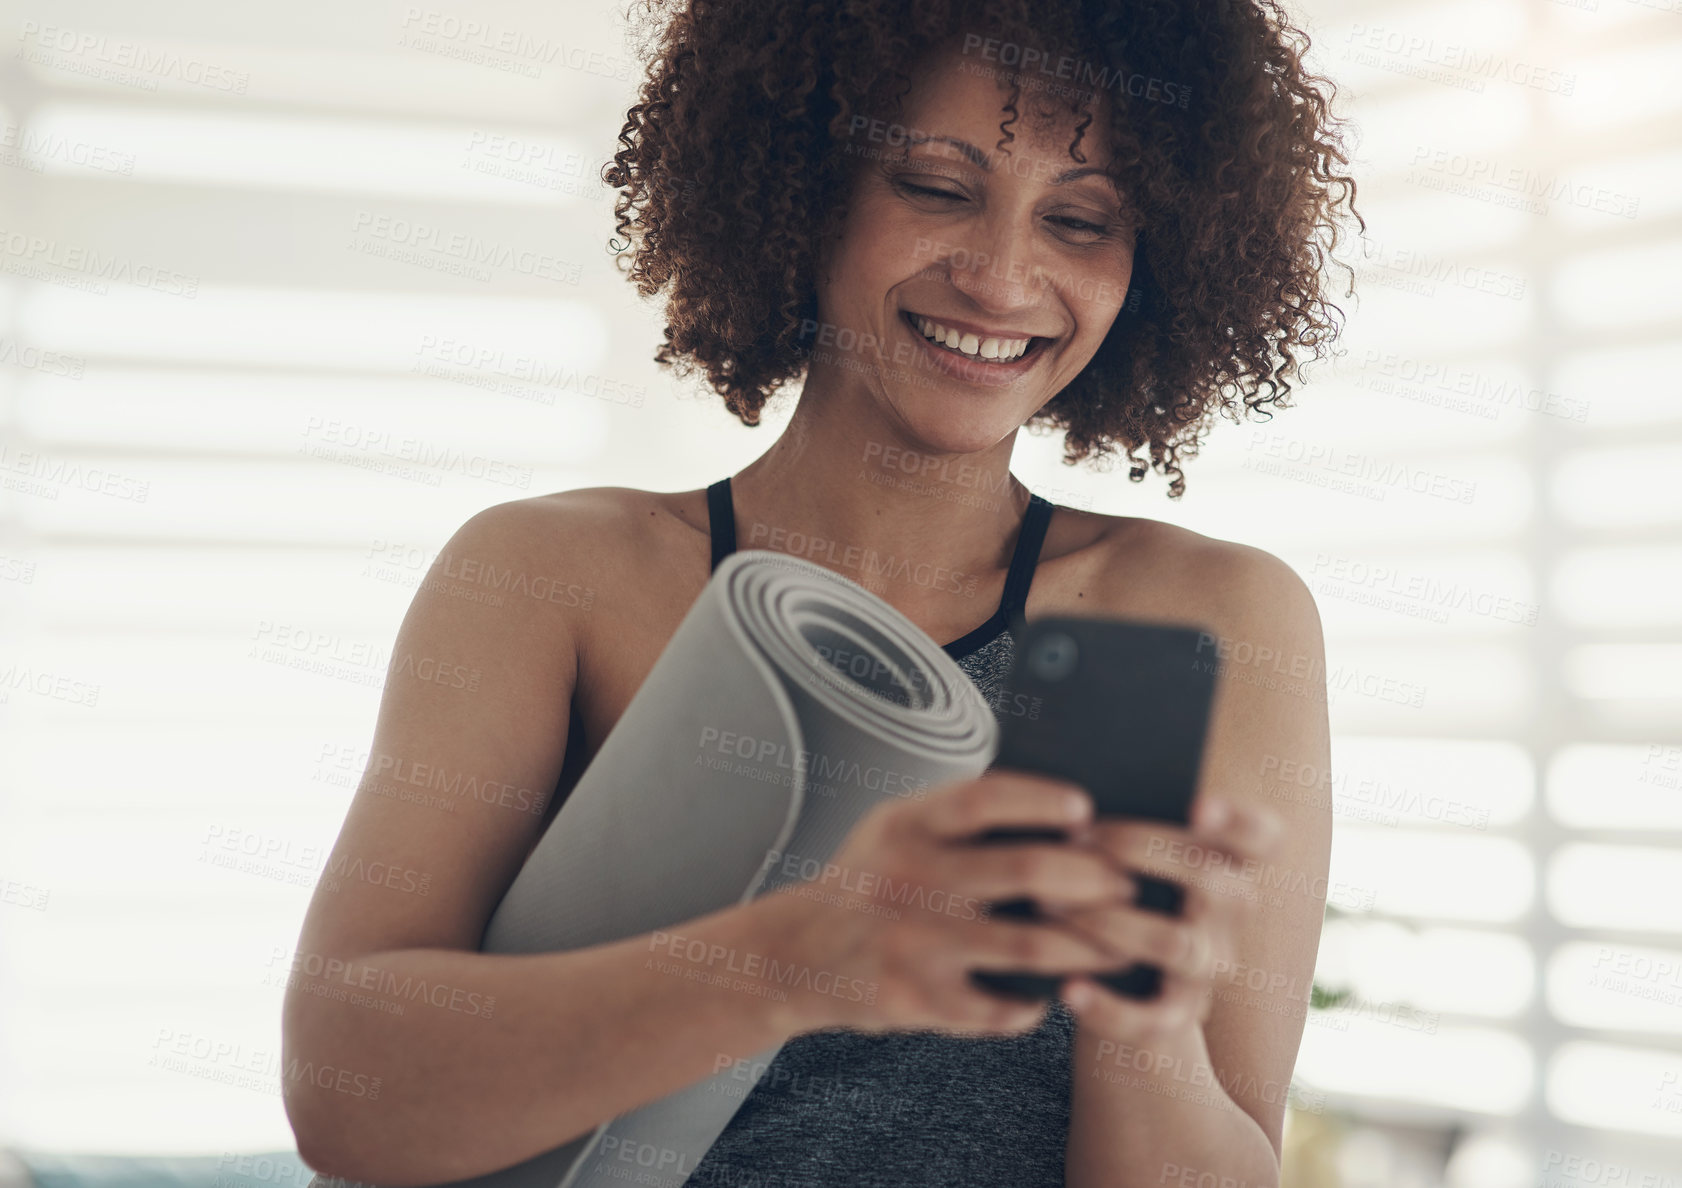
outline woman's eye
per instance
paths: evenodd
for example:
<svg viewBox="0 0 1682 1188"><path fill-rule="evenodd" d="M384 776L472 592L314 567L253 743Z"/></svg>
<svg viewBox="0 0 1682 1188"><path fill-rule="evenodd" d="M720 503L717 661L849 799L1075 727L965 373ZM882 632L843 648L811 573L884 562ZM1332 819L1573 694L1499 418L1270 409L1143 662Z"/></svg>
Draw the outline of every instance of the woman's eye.
<svg viewBox="0 0 1682 1188"><path fill-rule="evenodd" d="M927 197L957 201L963 201L966 196L962 194L921 185L902 179L894 179L894 185L904 191ZM1089 235L1099 235L1107 233L1109 229L1106 225L1098 224L1085 220L1062 216L1052 217L1051 221L1062 225L1073 232Z"/></svg>
<svg viewBox="0 0 1682 1188"><path fill-rule="evenodd" d="M901 189L923 195L957 200L962 199L963 195L951 192L918 185L907 181L900 180L895 183Z"/></svg>

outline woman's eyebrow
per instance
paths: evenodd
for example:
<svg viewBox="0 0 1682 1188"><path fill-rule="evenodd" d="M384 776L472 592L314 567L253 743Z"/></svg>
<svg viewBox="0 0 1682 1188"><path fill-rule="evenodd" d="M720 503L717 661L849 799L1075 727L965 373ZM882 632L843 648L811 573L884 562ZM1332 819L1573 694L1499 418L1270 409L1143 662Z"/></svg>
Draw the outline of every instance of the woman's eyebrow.
<svg viewBox="0 0 1682 1188"><path fill-rule="evenodd" d="M957 148L970 161L985 171L992 172L991 159L983 151L966 141L942 134L921 134L912 132L907 135L908 149L926 143L935 141L947 143ZM1107 170L1094 166L1081 166L1058 173L1049 179L1049 184L1060 185L1090 175L1096 175L1108 178Z"/></svg>

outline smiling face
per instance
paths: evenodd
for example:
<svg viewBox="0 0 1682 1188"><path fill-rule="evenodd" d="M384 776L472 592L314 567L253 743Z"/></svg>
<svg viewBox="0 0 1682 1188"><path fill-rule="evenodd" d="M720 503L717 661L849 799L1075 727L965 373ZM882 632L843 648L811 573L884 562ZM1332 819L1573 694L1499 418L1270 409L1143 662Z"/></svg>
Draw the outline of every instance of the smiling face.
<svg viewBox="0 0 1682 1188"><path fill-rule="evenodd" d="M1069 153L1080 118L1059 101L1025 87L1018 97L1013 141L998 149L1010 89L956 42L931 55L894 122L859 127L850 150L859 156L847 220L818 274L818 317L833 337L812 356L813 378L850 350L855 361L826 379L867 397L928 452L974 452L990 447L1018 428L1075 377L1095 354L1123 304L1132 268L1136 228L1126 205L1102 171L1111 158L1101 133L1110 118L1101 95L1081 139L1082 162Z"/></svg>

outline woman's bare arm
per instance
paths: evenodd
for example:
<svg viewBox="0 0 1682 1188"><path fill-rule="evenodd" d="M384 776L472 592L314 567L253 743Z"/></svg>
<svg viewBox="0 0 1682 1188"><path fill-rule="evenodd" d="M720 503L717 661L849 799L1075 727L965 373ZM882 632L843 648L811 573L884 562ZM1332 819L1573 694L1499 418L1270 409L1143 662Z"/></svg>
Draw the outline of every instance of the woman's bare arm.
<svg viewBox="0 0 1682 1188"><path fill-rule="evenodd" d="M476 952L487 919L536 838L564 756L585 599L573 596L593 571L592 541L625 548L631 519L602 492L582 491L489 507L459 528L418 591L397 636L368 765L304 923L284 1005L284 1101L303 1159L322 1172L392 1186L432 1184L489 1172L551 1149L608 1119L715 1073L726 1060L764 1050L799 1030L798 1005L697 984L659 970L649 936L562 954L494 955ZM683 936L753 953L770 949L792 919L788 897L772 896L683 925Z"/></svg>

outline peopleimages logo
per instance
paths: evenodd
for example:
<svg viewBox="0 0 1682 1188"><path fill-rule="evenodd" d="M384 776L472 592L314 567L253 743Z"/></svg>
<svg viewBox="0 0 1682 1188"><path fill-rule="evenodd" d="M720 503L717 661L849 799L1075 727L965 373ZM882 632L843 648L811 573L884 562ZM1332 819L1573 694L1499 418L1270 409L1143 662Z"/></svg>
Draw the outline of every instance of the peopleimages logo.
<svg viewBox="0 0 1682 1188"><path fill-rule="evenodd" d="M409 6L404 9L398 41L399 46L437 53L479 64L491 64L500 59L527 77L540 77L542 66L556 65L620 82L628 82L638 63L629 56L609 54L589 47L456 16L437 9Z"/></svg>
<svg viewBox="0 0 1682 1188"><path fill-rule="evenodd" d="M672 959L666 962L650 957L644 967L682 975L687 980L717 984L762 996L773 996L785 1001L788 988L804 988L823 995L874 1004L878 990L877 983L782 961L775 957L658 930L649 934L649 951Z"/></svg>
<svg viewBox="0 0 1682 1188"><path fill-rule="evenodd" d="M1550 1149L1544 1155L1541 1188L1577 1188L1584 1185L1605 1185L1609 1188L1675 1188L1675 1183L1670 1177L1616 1163Z"/></svg>
<svg viewBox="0 0 1682 1188"><path fill-rule="evenodd" d="M158 78L168 78L184 84L245 95L250 73L165 50L156 50L129 40L53 25L43 25L34 20L23 20L18 38L23 44L15 55L34 62L156 90ZM53 53L83 60L81 68L51 57ZM124 78L123 73L152 77ZM97 70L93 64L105 64L109 69Z"/></svg>
<svg viewBox="0 0 1682 1188"><path fill-rule="evenodd" d="M480 270L472 275L477 279L488 279L492 268L540 279L575 285L581 280L581 265L526 247L519 247L494 240L485 240L468 232L447 230L425 223L362 209L357 211L352 224L352 231L362 237L359 250L396 259L408 259L390 249L407 248L416 253L432 253Z"/></svg>
<svg viewBox="0 0 1682 1188"><path fill-rule="evenodd" d="M286 961L285 978L288 984L307 979L360 991L473 1016L493 1017L496 997L439 982L432 982L406 974L400 977L392 971L303 950L286 955L277 951L271 958L271 966L277 959ZM403 1014L401 1004L393 1003L398 1009L386 1013Z"/></svg>
<svg viewBox="0 0 1682 1188"><path fill-rule="evenodd" d="M1112 91L1184 109L1189 106L1191 88L1182 83L1115 69L1064 53L1052 53L1030 46L967 33L962 51L965 56L976 55L1018 75L1038 74L1041 78L1027 80L1037 89L1072 91L1073 87L1060 87L1051 80L1076 84L1093 91ZM971 60L959 68L973 73L977 67Z"/></svg>
<svg viewBox="0 0 1682 1188"><path fill-rule="evenodd" d="M989 914L986 904L970 896L958 896L951 892L889 877L873 871L854 870L824 859L770 850L762 866L762 874L776 873L782 880L798 880L815 888L846 892L868 901L873 900L919 909L939 915L953 915L968 920L983 918Z"/></svg>
<svg viewBox="0 0 1682 1188"><path fill-rule="evenodd" d="M60 490L75 488L129 502L145 503L149 495L149 483L99 466L88 466L77 460L43 454L37 450L21 450L0 442L0 485L57 500Z"/></svg>
<svg viewBox="0 0 1682 1188"><path fill-rule="evenodd" d="M780 781L788 785L797 776L811 788L818 791L838 787L858 788L903 798L921 799L927 781L913 774L875 765L866 765L853 758L828 756L821 752L800 748L791 748L783 741L750 736L705 725L701 731L697 748L703 752L710 751L725 759L739 759L756 766L774 768L784 774ZM717 769L721 767L698 754L695 763Z"/></svg>
<svg viewBox="0 0 1682 1188"><path fill-rule="evenodd" d="M1578 183L1558 175L1544 174L1527 166L1509 165L1498 159L1416 145L1407 179L1432 188L1479 198L1479 185L1509 192L1512 201L1499 203L1546 215L1548 202L1560 201L1579 208L1632 219L1638 216L1640 198L1587 183Z"/></svg>

